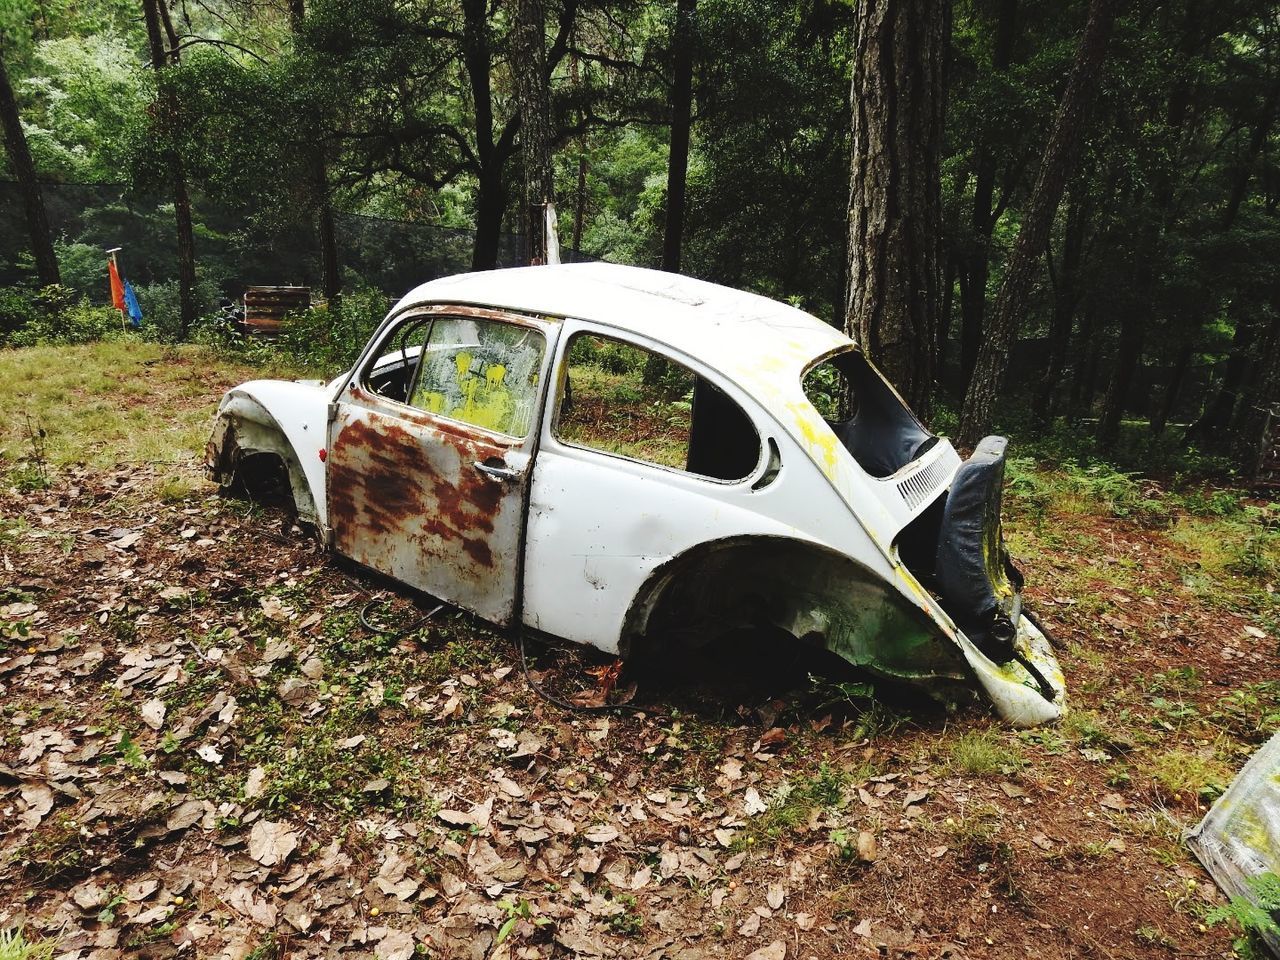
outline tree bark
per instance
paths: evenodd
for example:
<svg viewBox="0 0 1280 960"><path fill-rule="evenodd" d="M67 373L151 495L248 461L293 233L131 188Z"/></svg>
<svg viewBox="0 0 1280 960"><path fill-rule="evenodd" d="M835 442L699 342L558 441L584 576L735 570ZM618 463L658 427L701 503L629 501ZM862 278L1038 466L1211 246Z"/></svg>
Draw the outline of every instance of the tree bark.
<svg viewBox="0 0 1280 960"><path fill-rule="evenodd" d="M950 21L948 0L864 0L856 7L852 90L852 159L845 327L920 415L927 415L936 372L936 329L940 314L941 216L940 165L945 97L943 76Z"/></svg>
<svg viewBox="0 0 1280 960"><path fill-rule="evenodd" d="M186 340L197 313L194 294L196 276L192 214L185 172L180 151L171 143L166 149L166 161L171 176L175 213L176 242L179 278L180 339ZM177 98L164 73L167 66L178 61L177 47L168 50L162 30L161 0L142 0L152 66L156 74L157 90L157 109L161 116L165 139L171 138L180 125L180 111Z"/></svg>
<svg viewBox="0 0 1280 960"><path fill-rule="evenodd" d="M691 133L693 58L694 53L693 20L697 0L677 0L673 42L673 79L670 97L670 134L662 267L665 271L676 272L680 271L685 215L688 159Z"/></svg>
<svg viewBox="0 0 1280 960"><path fill-rule="evenodd" d="M1075 166L1080 152L1089 109L1101 81L1106 48L1120 0L1091 0L1085 30L1072 72L1056 114L1032 194L998 294L962 409L958 439L961 446L972 447L991 429L994 411L1001 397L1009 353L1018 332L1019 322L1026 306L1036 264L1045 245L1064 187Z"/></svg>
<svg viewBox="0 0 1280 960"><path fill-rule="evenodd" d="M1036 430L1041 433L1050 426L1053 420L1056 391L1063 375L1079 293L1078 279L1084 244L1085 222L1083 203L1074 192L1069 203L1064 232L1062 258L1056 279L1046 367L1043 378L1036 392L1032 410L1033 423Z"/></svg>
<svg viewBox="0 0 1280 960"><path fill-rule="evenodd" d="M38 279L41 287L60 283L60 274L51 236L41 190L20 118L16 100L4 61L4 51L0 48L0 122L3 126L5 147L22 195L29 236Z"/></svg>
<svg viewBox="0 0 1280 960"><path fill-rule="evenodd" d="M1162 436L1175 408L1192 358L1195 351L1195 342L1188 338L1179 348L1172 371L1159 407L1150 420L1150 429L1154 436Z"/></svg>
<svg viewBox="0 0 1280 960"><path fill-rule="evenodd" d="M1275 284L1271 298L1272 318L1262 342L1261 358L1254 384L1242 397L1237 413L1239 422L1233 438L1235 457L1243 475L1251 479L1257 479L1267 454L1267 441L1273 438L1280 427L1271 426L1280 416L1280 284Z"/></svg>
<svg viewBox="0 0 1280 960"><path fill-rule="evenodd" d="M328 166L323 144L318 142L312 159L310 172L315 209L317 234L321 257L321 280L323 294L332 308L340 303L342 284L335 223L328 174ZM305 0L287 0L291 29L296 38L305 22Z"/></svg>
<svg viewBox="0 0 1280 960"><path fill-rule="evenodd" d="M1242 314L1234 301L1228 309L1228 316L1235 314L1235 326L1221 382L1199 418L1187 429L1186 440L1206 447L1225 446L1226 434L1230 427L1241 390L1245 383L1257 333L1255 325Z"/></svg>
<svg viewBox="0 0 1280 960"><path fill-rule="evenodd" d="M1146 330L1145 316L1136 310L1126 310L1122 313L1118 348L1115 365L1110 379L1097 426L1097 439L1104 450L1112 448L1119 438L1119 428L1132 383L1142 356Z"/></svg>
<svg viewBox="0 0 1280 960"><path fill-rule="evenodd" d="M961 300L961 377L962 391L968 388L982 340L990 262L990 242L996 219L992 205L998 165L996 151L983 135L976 144L974 193L970 224L970 248L966 253L960 268ZM992 58L992 71L1002 75L1011 65L1017 22L1018 0L1000 0Z"/></svg>
<svg viewBox="0 0 1280 960"><path fill-rule="evenodd" d="M476 232L473 248L472 268L476 270L494 269L498 264L502 220L506 207L505 155L495 142L493 122L491 46L489 41L486 0L462 0L463 21L462 55L472 94L476 146L477 188Z"/></svg>
<svg viewBox="0 0 1280 960"><path fill-rule="evenodd" d="M549 238L546 232L545 204L554 202L554 174L552 164L552 136L550 112L549 80L546 67L545 18L542 0L518 0L513 38L515 84L520 122L520 137L523 172L522 223L526 249L526 263L545 264L548 260Z"/></svg>

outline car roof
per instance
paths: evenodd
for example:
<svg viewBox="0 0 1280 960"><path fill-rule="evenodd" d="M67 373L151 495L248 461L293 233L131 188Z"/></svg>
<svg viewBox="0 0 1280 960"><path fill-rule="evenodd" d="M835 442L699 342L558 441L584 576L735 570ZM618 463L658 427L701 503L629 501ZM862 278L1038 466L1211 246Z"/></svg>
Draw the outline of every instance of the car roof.
<svg viewBox="0 0 1280 960"><path fill-rule="evenodd" d="M729 375L745 388L765 374L773 380L782 372L797 375L818 356L853 345L851 340L837 329L803 311L771 299L678 274L596 261L592 263L514 268L464 274L433 280L414 289L400 301L399 308L434 302L492 306L536 314L589 320L651 338Z"/></svg>

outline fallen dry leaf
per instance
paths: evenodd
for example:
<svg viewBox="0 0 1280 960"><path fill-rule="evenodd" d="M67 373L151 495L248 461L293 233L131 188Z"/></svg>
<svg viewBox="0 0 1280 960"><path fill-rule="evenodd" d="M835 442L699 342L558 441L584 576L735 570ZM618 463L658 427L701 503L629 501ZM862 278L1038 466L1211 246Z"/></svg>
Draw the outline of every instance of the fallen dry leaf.
<svg viewBox="0 0 1280 960"><path fill-rule="evenodd" d="M265 866L272 866L283 862L298 846L298 834L285 823L269 821L264 819L255 823L250 833L248 851L250 856Z"/></svg>

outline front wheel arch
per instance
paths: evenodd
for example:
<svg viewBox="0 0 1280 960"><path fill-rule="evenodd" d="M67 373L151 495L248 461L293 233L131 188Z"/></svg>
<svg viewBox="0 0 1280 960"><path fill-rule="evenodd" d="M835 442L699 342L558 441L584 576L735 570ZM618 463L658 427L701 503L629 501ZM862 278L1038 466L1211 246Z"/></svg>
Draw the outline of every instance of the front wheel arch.
<svg viewBox="0 0 1280 960"><path fill-rule="evenodd" d="M240 484L253 499L253 474L273 463L278 464L286 476L296 515L302 521L318 527L319 519L315 501L295 449L271 415L258 403L246 397L236 397L217 414L213 433L206 450L206 469L223 490L230 490Z"/></svg>

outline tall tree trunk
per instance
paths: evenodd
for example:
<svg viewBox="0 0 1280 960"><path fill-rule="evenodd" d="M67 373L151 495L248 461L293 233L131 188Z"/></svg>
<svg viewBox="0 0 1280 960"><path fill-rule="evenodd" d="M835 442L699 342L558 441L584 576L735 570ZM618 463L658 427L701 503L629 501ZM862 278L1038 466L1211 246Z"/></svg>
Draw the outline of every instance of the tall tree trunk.
<svg viewBox="0 0 1280 960"><path fill-rule="evenodd" d="M579 154L577 161L577 174L575 196L572 249L575 253L581 250L582 237L586 213L588 157L584 136L580 136L578 144ZM580 70L578 57L575 52L571 57L571 77L575 88L580 84ZM580 108L578 116L579 124L583 123L585 118Z"/></svg>
<svg viewBox="0 0 1280 960"><path fill-rule="evenodd" d="M1243 475L1251 479L1257 479L1267 453L1268 441L1275 438L1280 427L1272 425L1280 418L1280 284L1275 284L1271 298L1272 318L1262 344L1261 358L1254 384L1244 395L1238 411L1239 422L1233 437L1233 449L1236 461Z"/></svg>
<svg viewBox="0 0 1280 960"><path fill-rule="evenodd" d="M472 268L477 271L497 268L500 248L502 222L506 207L506 185L501 175L490 168L483 170L477 184L476 230L473 248Z"/></svg>
<svg viewBox="0 0 1280 960"><path fill-rule="evenodd" d="M1069 203L1064 232L1062 258L1056 279L1046 367L1042 381L1036 391L1032 410L1033 422L1037 431L1044 431L1052 424L1056 390L1061 380L1069 347L1075 311L1079 298L1078 276L1083 252L1085 227L1084 208L1077 191L1073 191Z"/></svg>
<svg viewBox="0 0 1280 960"><path fill-rule="evenodd" d="M545 38L545 15L542 0L518 0L513 41L515 85L520 122L521 151L523 171L522 222L527 252L526 263L543 264L548 262L549 238L546 231L545 205L554 201L554 173L552 165L552 138Z"/></svg>
<svg viewBox="0 0 1280 960"><path fill-rule="evenodd" d="M1240 393L1247 378L1250 357L1253 351L1257 333L1255 325L1241 313L1238 301L1233 301L1228 310L1228 316L1235 314L1235 326L1221 382L1199 418L1187 429L1186 440L1206 447L1224 447Z"/></svg>
<svg viewBox="0 0 1280 960"><path fill-rule="evenodd" d="M461 0L464 15L462 53L472 97L476 146L477 188L476 231L473 249L472 268L476 270L494 269L498 264L502 222L506 207L505 155L498 150L494 138L491 63L491 51L488 32L486 0Z"/></svg>
<svg viewBox="0 0 1280 960"><path fill-rule="evenodd" d="M1001 396L1009 352L1017 335L1019 322L1026 306L1038 258L1045 245L1065 184L1075 167L1080 151L1089 109L1101 80L1106 48L1119 0L1091 0L1087 22L1073 69L1052 125L1033 191L1006 270L962 410L958 439L962 446L974 447L992 425L994 411Z"/></svg>
<svg viewBox="0 0 1280 960"><path fill-rule="evenodd" d="M1075 351L1076 362L1072 366L1071 389L1068 402L1068 409L1072 418L1078 420L1088 415L1092 407L1095 392L1096 374L1100 357L1100 341L1093 335L1098 311L1092 300L1086 299L1083 306Z"/></svg>
<svg viewBox="0 0 1280 960"><path fill-rule="evenodd" d="M982 341L990 263L990 243L995 221L992 203L998 165L996 151L983 136L976 145L974 193L970 222L970 245L961 268L961 390L967 390ZM1018 0L1000 0L992 58L992 71L997 74L1005 73L1011 64L1016 31Z"/></svg>
<svg viewBox="0 0 1280 960"><path fill-rule="evenodd" d="M673 79L670 97L670 135L662 267L665 271L678 272L680 268L685 216L687 173L692 115L693 39L693 17L697 0L677 0L673 42Z"/></svg>
<svg viewBox="0 0 1280 960"><path fill-rule="evenodd" d="M1162 435L1176 407L1195 349L1195 342L1189 337L1179 348L1169 380L1159 406L1150 421L1150 430L1156 436Z"/></svg>
<svg viewBox="0 0 1280 960"><path fill-rule="evenodd" d="M181 154L171 143L166 150L166 162L170 173L175 212L176 244L179 279L180 339L185 340L196 317L194 290L196 276L193 227L191 206ZM156 74L158 106L166 139L171 138L180 126L180 112L177 98L165 74L166 67L178 59L178 48L167 49L162 29L162 0L142 0L152 66Z"/></svg>
<svg viewBox="0 0 1280 960"><path fill-rule="evenodd" d="M4 51L0 46L0 122L3 126L5 147L23 199L24 209L38 279L42 287L60 283L59 269L52 241L41 190L22 125L15 97L4 61Z"/></svg>
<svg viewBox="0 0 1280 960"><path fill-rule="evenodd" d="M945 102L943 77L950 22L949 0L863 0L856 9L852 90L852 143L847 295L845 327L918 412L927 416L936 370L936 328L940 314L941 218L940 163Z"/></svg>
<svg viewBox="0 0 1280 960"><path fill-rule="evenodd" d="M323 143L317 143L311 164L310 174L316 219L317 235L321 257L321 280L323 293L331 307L339 305L341 293L341 273L337 245L337 237L328 176L328 166ZM305 0L288 0L288 10L292 32L297 37L305 22Z"/></svg>
<svg viewBox="0 0 1280 960"><path fill-rule="evenodd" d="M1146 330L1145 316L1137 310L1125 310L1122 314L1117 356L1099 417L1097 429L1097 438L1103 449L1111 449L1118 440L1120 424L1130 392L1142 355Z"/></svg>

